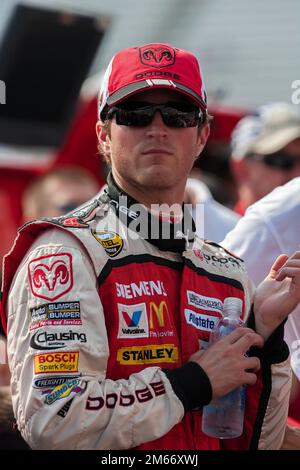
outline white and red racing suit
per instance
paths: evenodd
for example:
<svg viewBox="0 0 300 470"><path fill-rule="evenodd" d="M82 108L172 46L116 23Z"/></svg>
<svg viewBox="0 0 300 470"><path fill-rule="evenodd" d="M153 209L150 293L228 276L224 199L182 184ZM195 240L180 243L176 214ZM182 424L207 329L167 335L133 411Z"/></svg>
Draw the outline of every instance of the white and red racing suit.
<svg viewBox="0 0 300 470"><path fill-rule="evenodd" d="M251 291L242 261L215 244L195 238L186 250L186 239L175 236L170 240L139 236L134 228L130 228L130 221L136 222L137 213L132 208L133 201L129 198L129 205L123 207L119 190L110 177L107 190L91 203L70 215L28 224L21 229L14 246L4 262L2 311L3 323L7 323L9 364L11 371L13 407L19 428L24 438L33 449L127 449L137 447L141 449L276 449L281 447L287 416L290 382L287 348L282 338L282 328L277 329L262 350L253 352L261 358L262 367L255 385L247 387L244 433L240 438L222 441L204 435L201 430L201 407L211 400L212 392L209 378L197 363L187 362L192 353L206 346L211 331L222 312L223 300L229 296L242 298L245 316L251 309ZM250 326L254 327L253 312L249 317ZM150 224L154 217L148 214Z"/></svg>

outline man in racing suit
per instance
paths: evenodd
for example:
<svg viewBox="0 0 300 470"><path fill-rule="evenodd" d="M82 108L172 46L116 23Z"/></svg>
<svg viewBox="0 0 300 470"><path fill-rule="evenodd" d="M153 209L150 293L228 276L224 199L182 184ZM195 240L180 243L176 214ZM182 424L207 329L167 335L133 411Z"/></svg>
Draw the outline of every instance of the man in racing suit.
<svg viewBox="0 0 300 470"><path fill-rule="evenodd" d="M290 384L287 348L283 340L283 321L300 299L300 253L290 258L283 255L275 262L269 276L257 289L252 307L252 295L242 261L212 242L204 242L195 236L193 223L181 208L186 180L195 158L202 151L209 133L205 95L197 60L191 53L163 44L151 44L121 51L112 60L105 75L99 103L98 139L112 166L107 187L96 199L68 216L30 223L21 229L13 249L5 259L2 307L3 320L8 332L8 350L14 411L20 431L31 447L35 449L241 449L278 449L282 443L287 414ZM241 384L247 384L246 410L242 437L223 441L204 435L201 430L201 407L210 402L213 397L222 396ZM243 315L248 317L248 328L240 328L207 349L210 333L221 314L226 297L239 297L243 302ZM169 206L157 209L164 202Z"/></svg>

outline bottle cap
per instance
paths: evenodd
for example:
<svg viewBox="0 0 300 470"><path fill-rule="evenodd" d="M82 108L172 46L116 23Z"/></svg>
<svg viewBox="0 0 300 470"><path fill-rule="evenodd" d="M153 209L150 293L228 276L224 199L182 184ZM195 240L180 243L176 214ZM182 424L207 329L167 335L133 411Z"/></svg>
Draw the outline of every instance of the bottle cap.
<svg viewBox="0 0 300 470"><path fill-rule="evenodd" d="M234 297L228 297L224 299L223 307L224 305L224 316L237 316L239 317L242 312L242 301L240 298Z"/></svg>

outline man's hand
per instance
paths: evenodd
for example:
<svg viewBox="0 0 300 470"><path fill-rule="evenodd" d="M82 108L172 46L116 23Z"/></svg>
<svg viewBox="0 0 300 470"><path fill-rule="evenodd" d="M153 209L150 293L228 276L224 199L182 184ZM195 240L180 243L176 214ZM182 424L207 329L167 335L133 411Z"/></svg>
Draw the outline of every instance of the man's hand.
<svg viewBox="0 0 300 470"><path fill-rule="evenodd" d="M191 356L189 360L198 363L206 373L211 383L212 390L213 394L212 398L222 396L243 384L253 384L257 381L256 373L260 368L260 360L256 357L246 357L245 354L251 346L255 346L262 347L264 342L262 337L249 328L240 327L205 350L198 351Z"/></svg>
<svg viewBox="0 0 300 470"><path fill-rule="evenodd" d="M286 255L280 255L274 263L268 275L256 289L254 297L254 310L256 330L266 340L280 324L294 309L300 301L300 251L296 251L290 258Z"/></svg>

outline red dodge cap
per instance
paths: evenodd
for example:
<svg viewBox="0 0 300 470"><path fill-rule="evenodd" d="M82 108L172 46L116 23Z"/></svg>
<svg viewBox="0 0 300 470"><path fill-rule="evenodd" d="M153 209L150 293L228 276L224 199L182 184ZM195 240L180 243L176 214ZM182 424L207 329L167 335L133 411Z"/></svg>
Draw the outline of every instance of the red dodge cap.
<svg viewBox="0 0 300 470"><path fill-rule="evenodd" d="M173 89L188 96L198 103L201 108L206 111L207 107L205 90L201 73L198 61L195 55L188 51L165 44L156 43L154 44L147 44L143 46L126 48L117 53L110 62L105 73L100 91L98 111L99 118L103 118L103 111L105 107L114 105L132 95L146 89L155 88L166 88Z"/></svg>

